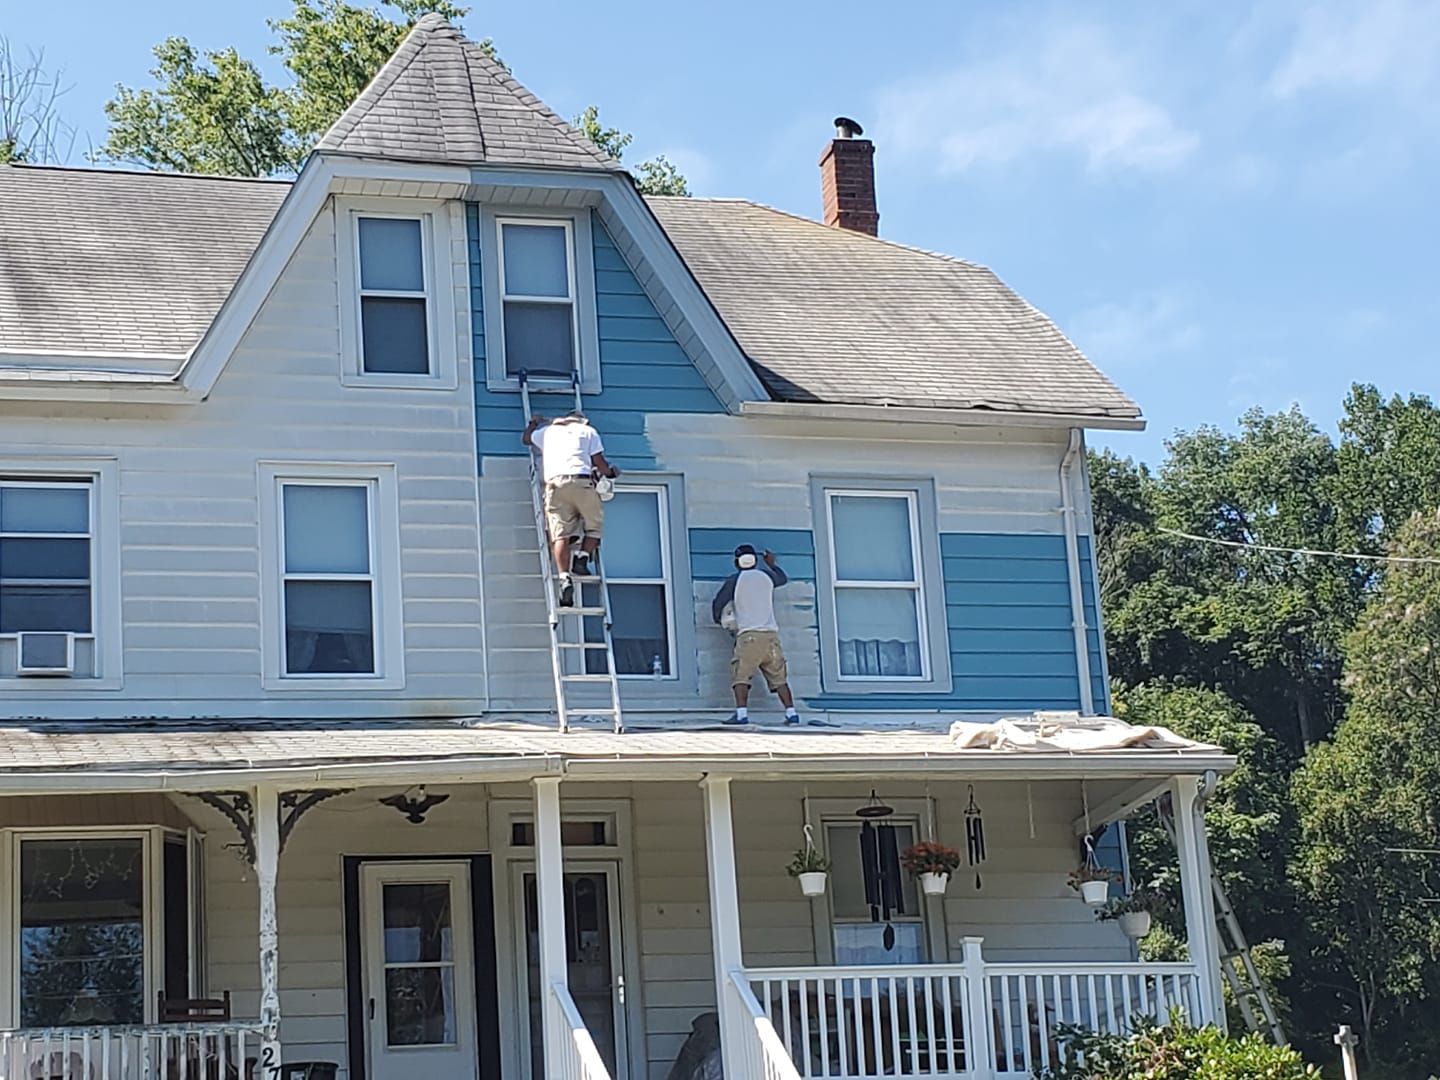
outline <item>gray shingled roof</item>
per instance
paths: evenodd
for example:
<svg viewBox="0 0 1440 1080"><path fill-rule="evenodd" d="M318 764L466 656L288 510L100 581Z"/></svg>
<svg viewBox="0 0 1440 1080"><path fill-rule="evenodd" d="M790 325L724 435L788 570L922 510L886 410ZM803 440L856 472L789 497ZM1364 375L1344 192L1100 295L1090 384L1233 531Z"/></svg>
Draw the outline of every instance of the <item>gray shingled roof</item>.
<svg viewBox="0 0 1440 1080"><path fill-rule="evenodd" d="M433 163L534 165L618 171L622 167L526 89L503 67L439 15L429 14L420 19L389 61L316 146L321 151Z"/></svg>
<svg viewBox="0 0 1440 1080"><path fill-rule="evenodd" d="M1045 315L1034 309L986 267L825 225L744 200L655 197L648 202L775 398L779 400L1057 413L1114 418L1138 418L1140 409L1099 371Z"/></svg>
<svg viewBox="0 0 1440 1080"><path fill-rule="evenodd" d="M184 355L196 344L230 291L289 188L288 183L85 169L0 166L0 351Z"/></svg>

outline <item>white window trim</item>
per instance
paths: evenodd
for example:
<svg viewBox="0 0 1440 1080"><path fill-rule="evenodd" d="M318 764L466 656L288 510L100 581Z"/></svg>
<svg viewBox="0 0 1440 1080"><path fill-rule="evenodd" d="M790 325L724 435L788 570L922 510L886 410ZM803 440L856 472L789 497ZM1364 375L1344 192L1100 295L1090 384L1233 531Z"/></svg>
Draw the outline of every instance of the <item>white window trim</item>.
<svg viewBox="0 0 1440 1080"><path fill-rule="evenodd" d="M266 689L304 692L347 690L402 689L405 685L400 547L395 466L373 464L260 462L259 467L259 517L261 532L262 685ZM284 602L283 526L283 486L288 483L369 486L369 516L375 673L370 675L348 674L285 673ZM317 575L329 579L344 575Z"/></svg>
<svg viewBox="0 0 1440 1080"><path fill-rule="evenodd" d="M340 306L341 384L358 387L454 390L458 387L459 347L455 302L454 274L451 255L460 205L431 200L335 197L335 216L338 294ZM427 374L369 373L363 370L363 342L360 299L362 295L415 297L416 293L362 289L360 277L359 218L387 218L420 221L430 370Z"/></svg>
<svg viewBox="0 0 1440 1080"><path fill-rule="evenodd" d="M46 678L0 677L0 687L7 693L70 693L123 688L123 646L122 639L118 464L114 458L35 459L8 457L0 459L0 475L7 479L44 484L84 478L90 485L90 548L91 634L77 634L75 639L94 641L94 677ZM15 634L4 634L3 640L15 641Z"/></svg>
<svg viewBox="0 0 1440 1080"><path fill-rule="evenodd" d="M568 274L571 293L574 353L583 393L600 393L601 380L592 223L589 209L555 210L522 206L481 206L479 213L483 309L487 389L519 392L519 378L507 373L505 356L502 224L565 225L568 245ZM538 385L554 385L564 380L542 377L535 380ZM531 302L534 297L513 297Z"/></svg>
<svg viewBox="0 0 1440 1080"><path fill-rule="evenodd" d="M815 515L817 597L822 653L821 673L824 692L839 694L949 694L952 688L943 566L939 543L934 480L921 478L842 476L811 476L812 511ZM922 668L922 676L854 676L841 674L838 618L835 596L837 588L915 588ZM868 497L906 497L910 508L912 556L916 577L909 586L904 582L836 582L832 498L837 495Z"/></svg>
<svg viewBox="0 0 1440 1080"><path fill-rule="evenodd" d="M18 962L20 925L20 844L28 840L137 839L142 841L144 956L143 1018L146 1023L156 1023L155 1005L163 980L165 959L163 891L164 887L163 845L167 835L186 835L162 826L113 826L77 827L55 826L0 830L0 880L9 886L0 891L0 933L5 943L0 955L0 1026L18 1027L20 1010L20 966ZM190 917L193 924L197 914L192 911Z"/></svg>
<svg viewBox="0 0 1440 1080"><path fill-rule="evenodd" d="M655 493L657 499L657 526L660 539L661 578L639 578L607 577L607 585L650 585L659 584L664 588L669 674L656 677L650 674L622 674L617 677L628 682L667 683L673 685L680 682L677 613L677 601L672 548L670 494L669 486L663 483L616 483L617 494L621 492Z"/></svg>

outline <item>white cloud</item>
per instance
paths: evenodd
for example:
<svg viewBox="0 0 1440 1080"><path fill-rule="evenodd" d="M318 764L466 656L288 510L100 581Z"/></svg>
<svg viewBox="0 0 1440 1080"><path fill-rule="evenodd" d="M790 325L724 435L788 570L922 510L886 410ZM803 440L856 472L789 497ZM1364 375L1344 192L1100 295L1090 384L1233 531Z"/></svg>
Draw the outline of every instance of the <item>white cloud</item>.
<svg viewBox="0 0 1440 1080"><path fill-rule="evenodd" d="M1292 45L1268 81L1270 91L1281 98L1319 89L1377 89L1390 91L1409 99L1426 98L1440 80L1440 6L1432 0L1340 0L1330 3L1309 4L1301 13Z"/></svg>
<svg viewBox="0 0 1440 1080"><path fill-rule="evenodd" d="M887 139L898 151L917 158L931 157L940 172L957 173L980 166L1003 165L1030 154L1045 153L1075 156L1093 174L1126 171L1160 172L1176 168L1190 156L1200 140L1140 85L1141 79L1125 51L1095 27L1048 27L1012 35L1006 46L949 71L907 80L880 91L879 109Z"/></svg>
<svg viewBox="0 0 1440 1080"><path fill-rule="evenodd" d="M1084 310L1067 322L1067 332L1081 350L1103 368L1136 365L1169 355L1191 351L1201 342L1202 332L1188 305L1176 292L1152 291L1135 296L1123 302L1106 302Z"/></svg>

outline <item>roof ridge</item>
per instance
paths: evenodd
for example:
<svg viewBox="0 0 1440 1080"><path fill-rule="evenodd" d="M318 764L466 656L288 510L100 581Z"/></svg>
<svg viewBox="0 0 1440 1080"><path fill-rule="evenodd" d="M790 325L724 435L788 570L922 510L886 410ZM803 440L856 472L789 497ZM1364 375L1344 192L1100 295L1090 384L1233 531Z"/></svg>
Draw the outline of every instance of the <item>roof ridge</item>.
<svg viewBox="0 0 1440 1080"><path fill-rule="evenodd" d="M396 49L356 97L336 119L316 143L314 150L338 149L343 142L370 113L386 92L409 67L419 55L422 47L422 38L427 38L439 25L448 25L442 17L435 13L430 13L419 19L408 32ZM335 146L326 146L333 141Z"/></svg>
<svg viewBox="0 0 1440 1080"><path fill-rule="evenodd" d="M548 106L541 98L519 81L507 67L485 52L475 43L461 36L461 41L472 47L468 51L474 60L486 69L486 74L503 85L533 110L556 127L559 132L576 144L577 148L583 150L607 166L618 167L619 162L604 152L582 132Z"/></svg>
<svg viewBox="0 0 1440 1080"><path fill-rule="evenodd" d="M10 162L0 165L0 173L7 169L30 172L64 172L100 176L129 177L142 176L273 185L278 184L293 185L294 177L251 177L226 174L201 173L176 170L129 168L114 168L98 166L46 163Z"/></svg>

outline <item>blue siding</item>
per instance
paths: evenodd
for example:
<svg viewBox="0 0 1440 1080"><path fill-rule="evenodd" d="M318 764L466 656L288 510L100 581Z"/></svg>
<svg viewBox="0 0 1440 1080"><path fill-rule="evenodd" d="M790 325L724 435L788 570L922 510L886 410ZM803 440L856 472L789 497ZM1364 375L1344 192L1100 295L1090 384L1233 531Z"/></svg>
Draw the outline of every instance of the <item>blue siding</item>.
<svg viewBox="0 0 1440 1080"><path fill-rule="evenodd" d="M791 580L813 583L815 579L815 561L813 535L810 531L781 529L692 528L689 532L692 580L696 581L721 582L734 571L733 550L742 543L749 543L761 550L774 550L779 564Z"/></svg>
<svg viewBox="0 0 1440 1080"><path fill-rule="evenodd" d="M812 706L833 709L997 710L1078 709L1079 704L1065 547L1062 535L948 534L940 536L953 688L948 695L823 695L811 701ZM1082 536L1080 548L1082 583L1085 593L1092 679L1097 709L1107 709L1094 604L1094 582L1089 539Z"/></svg>
<svg viewBox="0 0 1440 1080"><path fill-rule="evenodd" d="M592 219L602 393L585 397L585 409L604 439L608 458L625 470L654 470L661 467L644 432L647 413L713 413L726 411L671 333L598 219ZM484 326L479 215L478 205L468 204L466 212L475 371L477 445L480 456L524 454L518 437L524 421L518 393L489 391L486 386Z"/></svg>

